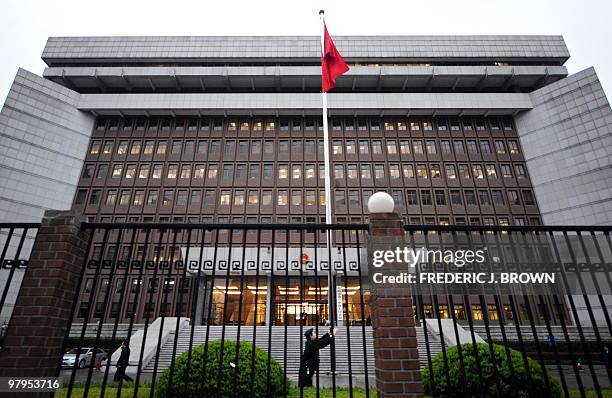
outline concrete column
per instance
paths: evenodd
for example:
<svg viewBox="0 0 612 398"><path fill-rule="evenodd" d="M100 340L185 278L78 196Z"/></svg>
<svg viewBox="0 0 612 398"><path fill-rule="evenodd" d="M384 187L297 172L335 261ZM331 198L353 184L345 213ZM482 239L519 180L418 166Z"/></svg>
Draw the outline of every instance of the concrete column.
<svg viewBox="0 0 612 398"><path fill-rule="evenodd" d="M375 272L392 275L407 271L404 264L387 263L381 268L374 267L372 263L372 254L374 250L394 248L398 246L402 247L407 244L400 216L395 213L371 213L368 243L368 273L370 277L370 293L371 317L373 329L373 341L375 360L376 386L378 393L378 398L397 398L401 397L410 398L423 398L423 388L420 369L415 324L413 313L411 287L406 284L401 285L377 284L373 282L372 277Z"/></svg>
<svg viewBox="0 0 612 398"><path fill-rule="evenodd" d="M81 278L86 255L89 233L80 229L81 218L71 211L46 211L34 245L30 259L15 306L3 349L0 353L0 376L11 377L55 377L62 353L64 336L69 323L74 300Z"/></svg>

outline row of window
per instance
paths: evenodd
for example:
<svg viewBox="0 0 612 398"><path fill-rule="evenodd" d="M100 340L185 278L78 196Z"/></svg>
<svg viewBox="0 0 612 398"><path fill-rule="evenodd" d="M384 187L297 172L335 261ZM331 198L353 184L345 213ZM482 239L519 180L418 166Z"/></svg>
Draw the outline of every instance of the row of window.
<svg viewBox="0 0 612 398"><path fill-rule="evenodd" d="M451 156L479 155L491 155L495 153L499 155L518 155L520 151L517 140L493 140L493 144L489 139L473 140L399 140L399 145L397 140L347 140L332 140L332 154L336 156L347 155L379 156L390 155L435 155L439 154ZM110 155L114 153L119 156L126 155L134 156L143 155L167 155L165 154L188 156L217 156L221 155L222 140L184 140L131 140L119 140L116 145L114 140L93 140L90 147L89 155ZM323 140L284 140L224 140L223 145L223 154L225 159L239 157L270 155L291 155L300 158L304 155L323 154Z"/></svg>
<svg viewBox="0 0 612 398"><path fill-rule="evenodd" d="M148 189L124 190L107 189L105 198L101 189L92 189L87 202L89 205L126 206L191 206L241 206L288 206L325 206L325 194L323 189L263 189L237 189L217 190L185 189ZM477 206L536 205L532 191L528 189L511 189L507 190L491 189L432 189L410 189L406 190L392 190L391 194L397 207L401 209L407 206L448 206ZM347 206L360 206L365 204L374 191L368 190L352 190L334 189L333 194L336 208ZM84 204L87 196L87 190L79 190L75 203L80 205Z"/></svg>
<svg viewBox="0 0 612 398"><path fill-rule="evenodd" d="M101 215L101 216L88 216L88 222L109 222L122 223L127 222L136 223L140 222L149 223L157 222L164 223L176 223L231 224L270 224L274 223L281 224L325 224L326 220L324 216L313 215L309 216L264 215L228 216L224 215L212 216L168 216L164 215L156 216L143 216L133 215L128 217L122 216ZM530 225L541 225L540 217L532 215L527 216L521 215L494 217L496 216L477 216L447 215L443 216L427 215L425 216L417 216L403 217L405 224L414 225L457 225L515 225L519 226ZM355 224L368 223L368 216L352 216L348 217L340 215L333 218L337 224Z"/></svg>
<svg viewBox="0 0 612 398"><path fill-rule="evenodd" d="M322 121L314 118L304 118L255 120L247 119L223 119L217 118L212 120L206 119L199 119L178 120L172 119L138 119L134 120L126 119L99 119L96 125L96 131L119 131L145 130L178 131L208 131L212 130L217 131L240 131L244 132L255 131L313 131L317 129L322 130ZM374 118L348 118L332 117L330 123L330 129L335 130L353 131L357 130L364 131L368 130L375 131L382 129L386 131L435 131L455 131L468 130L483 131L487 129L494 130L513 130L512 118L508 117L470 118L454 118L448 119L438 118L427 120L386 119L382 120Z"/></svg>
<svg viewBox="0 0 612 398"><path fill-rule="evenodd" d="M116 163L112 165L87 163L83 169L82 178L90 178L105 179L110 175L110 179L170 179L217 180L221 171L221 179L227 182L238 181L247 178L252 181L259 181L262 176L264 180L273 180L275 173L278 180L313 180L317 178L325 180L325 165L317 164L254 164L244 164L224 163L220 170L220 165L215 163L203 164L130 164ZM370 164L361 163L357 164L333 164L333 179L338 180L359 181L357 180L379 180L388 178L392 180L401 178L410 179L435 179L442 178L442 172L448 180L484 179L511 178L527 179L527 170L523 163L505 164L483 164L473 163L467 164L410 163Z"/></svg>

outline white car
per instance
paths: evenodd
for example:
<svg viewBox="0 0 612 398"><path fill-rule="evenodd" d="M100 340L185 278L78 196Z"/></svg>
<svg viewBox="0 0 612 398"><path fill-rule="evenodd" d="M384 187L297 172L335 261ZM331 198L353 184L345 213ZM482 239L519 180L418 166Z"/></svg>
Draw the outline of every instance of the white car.
<svg viewBox="0 0 612 398"><path fill-rule="evenodd" d="M74 348L67 352L63 356L62 363L62 367L74 367L83 368L95 364L93 357L94 347L81 347L78 360L78 364L74 364L77 358L78 349ZM108 356L106 352L98 347L96 357L100 358L100 362L106 360Z"/></svg>

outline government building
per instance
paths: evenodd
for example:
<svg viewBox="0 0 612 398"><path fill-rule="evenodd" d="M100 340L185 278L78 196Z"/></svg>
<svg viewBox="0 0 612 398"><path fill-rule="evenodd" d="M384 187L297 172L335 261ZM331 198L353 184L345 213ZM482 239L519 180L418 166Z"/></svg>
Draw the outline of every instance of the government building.
<svg viewBox="0 0 612 398"><path fill-rule="evenodd" d="M562 36L337 36L334 41L350 68L328 96L332 195L328 204L324 194L320 45L319 37L276 36L266 37L50 37L41 56L47 66L41 76L19 69L0 115L0 222L40 221L44 209L74 209L91 222L114 223L235 224L325 224L325 206L332 206L333 223L359 225L368 223L367 199L375 192L388 192L406 225L611 225L612 217L612 111L593 68L570 75L564 64L570 56ZM288 264L295 260L320 256L324 236L275 239L256 252L243 249L222 265L213 258L231 257L232 237L248 246L250 238L220 235L201 237L201 250L194 243L176 247L167 235L158 245L126 245L124 238L94 236L91 259L191 260L196 253L211 263L200 271L198 289L213 294L196 294L195 272L184 278L162 278L150 266L141 274L128 272L125 277L94 278L95 265L88 267L75 315L82 322L92 299L89 320L143 323L160 315L196 313L197 323L255 325L315 325L328 319L328 276ZM362 284L355 266L363 256L356 234L334 236L353 248L331 254L329 261L351 269L342 280L348 300L345 309L350 324L368 324L367 283ZM470 304L474 323L482 320L484 311L494 320L495 306L476 301L453 305L458 320L465 320L465 306ZM427 318L435 317L431 302L425 301L419 312ZM561 310L533 304L541 316ZM224 271L236 263L247 279ZM439 316L450 317L447 303L438 305ZM364 307L350 298L366 297ZM274 255L288 263L275 265ZM507 320L513 316L503 302ZM109 288L109 306L103 302Z"/></svg>

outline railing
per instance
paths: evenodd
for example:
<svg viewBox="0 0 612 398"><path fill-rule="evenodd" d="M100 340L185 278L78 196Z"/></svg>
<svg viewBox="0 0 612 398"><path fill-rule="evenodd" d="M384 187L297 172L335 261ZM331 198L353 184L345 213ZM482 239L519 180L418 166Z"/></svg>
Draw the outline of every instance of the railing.
<svg viewBox="0 0 612 398"><path fill-rule="evenodd" d="M313 367L306 367L301 358L306 342L304 333L311 328L320 337L338 327L328 347L320 349L320 367L313 375L314 388L348 389L351 395L359 388L369 397L373 382L372 336L368 313L366 257L363 245L367 225L233 225L155 224L97 224L83 224L91 234L79 297L75 298L74 321L66 341L66 350L75 349L76 356L67 356L58 374L65 380L66 396L86 396L96 389L100 394L119 395L121 389L129 388L135 396L224 395L229 387L238 396L262 396L262 388L270 396L301 394ZM121 341L129 337L130 357L128 367L116 369ZM102 347L106 351L99 356L113 357L96 364L88 350L95 352ZM126 384L117 376L125 371L135 382ZM236 372L230 380L223 379L229 372L220 370L225 366ZM326 237L329 232L334 243L328 247Z"/></svg>
<svg viewBox="0 0 612 398"><path fill-rule="evenodd" d="M20 285L22 273L27 267L30 254L37 231L41 223L0 223L0 327L6 328L11 315L15 297Z"/></svg>
<svg viewBox="0 0 612 398"><path fill-rule="evenodd" d="M436 249L484 248L487 267L464 267L465 272L484 271L493 273L501 271L519 273L550 272L557 277L557 287L553 290L527 282L520 284L445 284L441 286L430 284L417 284L414 293L418 319L425 320L419 327L438 336L443 343L441 352L435 359L429 348L419 354L426 356L425 372L429 378L425 383L426 393L436 397L448 391L448 387L459 378L461 387L454 396L504 396L504 387L516 391L517 385L505 385L504 378L535 386L540 383L542 396L586 396L588 390L593 389L596 396L601 397L604 389L610 389L611 380L611 358L604 347L612 347L610 312L612 301L610 276L612 257L611 227L582 227L414 226L406 225L404 229L409 246ZM432 270L432 264L415 268L415 276Z"/></svg>

